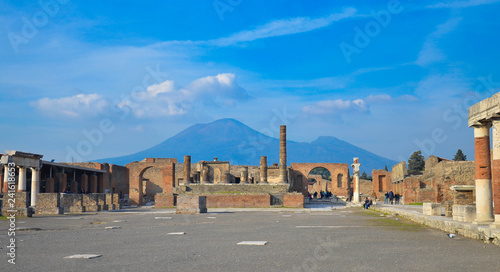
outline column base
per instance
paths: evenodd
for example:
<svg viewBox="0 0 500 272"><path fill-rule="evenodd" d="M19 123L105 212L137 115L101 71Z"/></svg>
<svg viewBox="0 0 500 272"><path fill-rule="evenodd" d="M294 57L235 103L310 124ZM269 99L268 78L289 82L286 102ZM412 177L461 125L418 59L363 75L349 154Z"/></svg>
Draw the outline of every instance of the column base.
<svg viewBox="0 0 500 272"><path fill-rule="evenodd" d="M495 219L494 223L490 224L490 228L496 229L500 229L500 214L495 214Z"/></svg>
<svg viewBox="0 0 500 272"><path fill-rule="evenodd" d="M476 220L473 221L472 224L477 225L487 225L492 223L496 220L489 214L478 214L480 213L476 214Z"/></svg>

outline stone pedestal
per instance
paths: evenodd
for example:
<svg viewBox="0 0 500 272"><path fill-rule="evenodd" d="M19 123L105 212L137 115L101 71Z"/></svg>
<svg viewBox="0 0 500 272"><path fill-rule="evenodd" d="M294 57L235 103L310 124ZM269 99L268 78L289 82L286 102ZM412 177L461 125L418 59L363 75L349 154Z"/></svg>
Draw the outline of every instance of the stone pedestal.
<svg viewBox="0 0 500 272"><path fill-rule="evenodd" d="M476 206L474 205L454 205L453 208L453 219L454 221L471 223L475 221L476 217Z"/></svg>
<svg viewBox="0 0 500 272"><path fill-rule="evenodd" d="M192 195L181 195L177 197L177 204L176 213L179 214L193 214L206 213L207 211L207 198L206 196Z"/></svg>
<svg viewBox="0 0 500 272"><path fill-rule="evenodd" d="M444 203L445 207L445 217L452 217L453 213L453 201L447 201Z"/></svg>
<svg viewBox="0 0 500 272"><path fill-rule="evenodd" d="M441 204L439 203L423 203L423 213L424 215L435 216L441 216Z"/></svg>

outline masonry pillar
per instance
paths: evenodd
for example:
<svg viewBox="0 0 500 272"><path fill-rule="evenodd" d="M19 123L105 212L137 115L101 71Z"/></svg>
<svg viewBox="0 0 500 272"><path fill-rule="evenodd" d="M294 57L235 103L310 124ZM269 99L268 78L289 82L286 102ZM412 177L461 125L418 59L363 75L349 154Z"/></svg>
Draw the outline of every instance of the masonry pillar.
<svg viewBox="0 0 500 272"><path fill-rule="evenodd" d="M26 168L21 166L18 167L19 171L19 175L18 186L17 191L20 192L26 192L26 187L27 189L26 182Z"/></svg>
<svg viewBox="0 0 500 272"><path fill-rule="evenodd" d="M40 177L40 173L39 169L33 168L31 168L32 173L31 184L31 206L35 207L36 205L37 194L39 193L40 182L39 181Z"/></svg>
<svg viewBox="0 0 500 272"><path fill-rule="evenodd" d="M361 164L359 164L359 158L354 158L354 163L352 164L353 170L354 182L355 184L354 185L353 202L355 203L359 203L360 201L360 191L359 168Z"/></svg>
<svg viewBox="0 0 500 272"><path fill-rule="evenodd" d="M267 178L267 156L261 156L260 163L260 182L258 183L268 183Z"/></svg>
<svg viewBox="0 0 500 272"><path fill-rule="evenodd" d="M240 183L244 184L248 183L248 168L246 165L243 169L243 171L241 173Z"/></svg>
<svg viewBox="0 0 500 272"><path fill-rule="evenodd" d="M278 183L287 183L287 161L286 140L286 126L281 124L280 129L280 147L279 168L279 178Z"/></svg>
<svg viewBox="0 0 500 272"><path fill-rule="evenodd" d="M62 193L64 193L67 186L67 174L63 173L57 175L58 179L59 187L59 191Z"/></svg>
<svg viewBox="0 0 500 272"><path fill-rule="evenodd" d="M55 179L51 177L46 179L46 193L54 193L55 191Z"/></svg>
<svg viewBox="0 0 500 272"><path fill-rule="evenodd" d="M497 119L492 121L493 128L492 129L493 154L492 164L492 184L494 208L494 213L500 216L500 120Z"/></svg>
<svg viewBox="0 0 500 272"><path fill-rule="evenodd" d="M82 189L83 193L87 193L89 191L88 186L88 175L86 174L82 174L81 177L81 191Z"/></svg>
<svg viewBox="0 0 500 272"><path fill-rule="evenodd" d="M184 162L183 179L185 184L189 184L190 183L191 173L191 156L187 155L185 155L184 158Z"/></svg>
<svg viewBox="0 0 500 272"><path fill-rule="evenodd" d="M98 179L97 175L92 175L90 178L90 192L93 193L97 193L98 188L97 183L98 185Z"/></svg>
<svg viewBox="0 0 500 272"><path fill-rule="evenodd" d="M222 171L221 178L221 182L219 183L224 184L228 184L229 182L229 180L230 176L229 178L230 173L226 171L224 171L223 173Z"/></svg>
<svg viewBox="0 0 500 272"><path fill-rule="evenodd" d="M474 127L475 147L475 175L476 197L476 219L475 224L485 224L494 222L492 193L490 153L490 139L489 132L490 124L482 125L483 126Z"/></svg>
<svg viewBox="0 0 500 272"><path fill-rule="evenodd" d="M202 169L201 182L201 183L205 184L209 182L209 170L207 165L204 165Z"/></svg>

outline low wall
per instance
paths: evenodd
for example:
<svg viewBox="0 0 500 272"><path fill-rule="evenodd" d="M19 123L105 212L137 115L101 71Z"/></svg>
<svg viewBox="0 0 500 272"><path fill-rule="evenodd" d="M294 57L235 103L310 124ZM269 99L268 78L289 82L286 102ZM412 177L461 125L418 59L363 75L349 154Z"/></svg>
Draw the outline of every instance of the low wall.
<svg viewBox="0 0 500 272"><path fill-rule="evenodd" d="M285 194L283 198L283 206L287 207L298 208L304 208L304 198L303 194L299 193L292 193L288 194Z"/></svg>
<svg viewBox="0 0 500 272"><path fill-rule="evenodd" d="M486 243L491 243L500 246L500 231L491 229L483 226L449 220L444 217L428 216L421 214L398 210L392 210L391 208L379 207L375 205L372 209L382 212L399 216L417 223L421 224L450 233L455 233L465 237L484 241Z"/></svg>
<svg viewBox="0 0 500 272"><path fill-rule="evenodd" d="M271 203L271 196L268 194L206 194L207 200L207 208L261 208L270 207Z"/></svg>
<svg viewBox="0 0 500 272"><path fill-rule="evenodd" d="M37 201L35 211L35 215L42 215L61 214L64 212L63 211L60 207L60 193L41 193L37 195Z"/></svg>
<svg viewBox="0 0 500 272"><path fill-rule="evenodd" d="M155 197L155 208L164 208L171 207L175 206L176 202L176 196L172 194L156 194Z"/></svg>

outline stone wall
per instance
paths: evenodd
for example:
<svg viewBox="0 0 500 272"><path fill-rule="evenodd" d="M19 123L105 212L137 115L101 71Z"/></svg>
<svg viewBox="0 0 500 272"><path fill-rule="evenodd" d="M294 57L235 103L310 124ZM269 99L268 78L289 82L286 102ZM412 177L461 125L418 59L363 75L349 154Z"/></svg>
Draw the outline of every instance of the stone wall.
<svg viewBox="0 0 500 272"><path fill-rule="evenodd" d="M392 167L391 176L392 183L393 182L397 182L403 180L408 174L407 166L405 161L402 161Z"/></svg>
<svg viewBox="0 0 500 272"><path fill-rule="evenodd" d="M111 189L112 187L111 193L114 193L118 195L116 196L123 199L124 195L129 193L129 169L123 166L121 166L112 164L110 165L111 179Z"/></svg>
<svg viewBox="0 0 500 272"><path fill-rule="evenodd" d="M372 189L375 193L377 199L384 199L385 195L385 191L386 192L393 190L392 184L391 173L387 171L380 169L376 170L373 170L372 173L373 180L372 185Z"/></svg>
<svg viewBox="0 0 500 272"><path fill-rule="evenodd" d="M60 214L64 213L62 208L60 208L60 193L41 193L37 195L37 202L35 210L35 214L38 215L43 215Z"/></svg>
<svg viewBox="0 0 500 272"><path fill-rule="evenodd" d="M360 179L360 193L364 195L368 195L371 196L373 192L373 188L372 181L370 180Z"/></svg>
<svg viewBox="0 0 500 272"><path fill-rule="evenodd" d="M27 216L28 200L30 196L29 193L25 192L16 192L14 197L15 201L14 205L14 209L10 208L10 204L13 201L9 202L8 199L10 198L7 193L3 195L2 214L2 215L6 215L10 216L12 213L7 212L8 210L16 210L16 216Z"/></svg>

